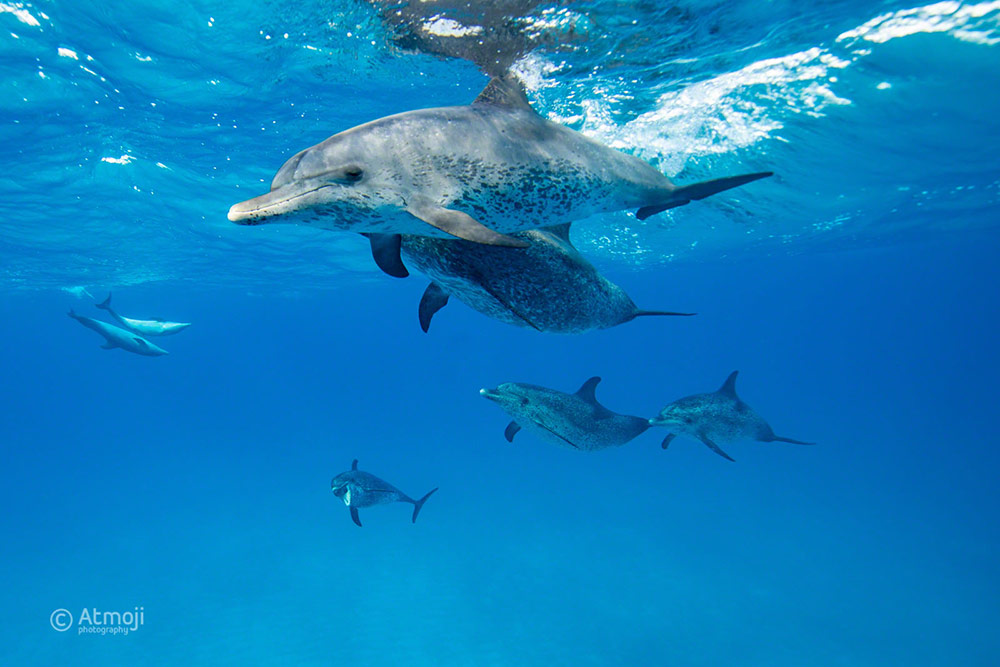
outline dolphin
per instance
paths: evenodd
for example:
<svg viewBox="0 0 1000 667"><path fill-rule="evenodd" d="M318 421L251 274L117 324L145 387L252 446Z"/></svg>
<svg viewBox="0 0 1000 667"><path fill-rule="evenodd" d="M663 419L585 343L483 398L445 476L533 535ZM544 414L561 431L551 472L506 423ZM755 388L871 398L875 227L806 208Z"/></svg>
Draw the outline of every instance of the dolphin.
<svg viewBox="0 0 1000 667"><path fill-rule="evenodd" d="M120 348L138 354L148 356L160 356L169 354L167 351L151 343L135 333L117 327L94 319L78 315L71 309L67 315L79 322L84 326L95 331L106 339L106 343L102 345L102 349L109 349Z"/></svg>
<svg viewBox="0 0 1000 667"><path fill-rule="evenodd" d="M666 315L687 316L694 313L640 310L623 290L600 274L595 267L582 256L569 240L569 224L544 229L512 233L513 237L529 244L524 250L416 235L403 235L401 249L406 262L432 278L418 306L421 328L427 333L434 314L444 306L452 295L483 314L513 325L549 332L570 334L616 326L642 316Z"/></svg>
<svg viewBox="0 0 1000 667"><path fill-rule="evenodd" d="M354 459L350 471L340 473L331 480L331 490L349 508L352 519L357 526L362 526L358 512L358 508L397 502L406 502L415 505L411 520L414 524L424 503L438 488L433 489L418 500L414 500L387 482L369 473L358 470L358 460Z"/></svg>
<svg viewBox="0 0 1000 667"><path fill-rule="evenodd" d="M128 330L146 336L163 336L175 334L189 327L190 323L171 322L156 318L149 320L134 319L121 316L111 307L111 292L106 299L95 306L100 309L108 311L112 318Z"/></svg>
<svg viewBox="0 0 1000 667"><path fill-rule="evenodd" d="M717 392L692 395L673 402L663 408L657 416L649 420L651 426L667 426L698 439L715 452L730 461L735 461L719 447L715 442L731 442L743 439L749 439L766 442L778 441L802 445L814 445L815 443L796 440L775 435L770 426L736 395L735 384L738 371L733 371ZM662 448L666 449L676 434L670 432L662 442Z"/></svg>
<svg viewBox="0 0 1000 667"><path fill-rule="evenodd" d="M309 224L326 229L367 233L386 253L399 246L398 234L452 236L475 242L522 248L526 243L507 234L574 221L595 214L635 208L639 220L772 174L763 172L727 177L679 187L645 161L611 148L570 129L546 120L531 109L520 83L509 75L493 79L471 105L417 110L389 116L346 130L292 156L276 173L269 193L232 205L227 217L238 224L252 225L275 221Z"/></svg>
<svg viewBox="0 0 1000 667"><path fill-rule="evenodd" d="M508 442L513 442L513 437L524 427L549 442L576 450L593 451L623 445L647 430L649 426L648 420L639 417L617 414L598 403L594 391L601 378L592 377L586 381L576 393L568 394L536 385L517 383L504 383L493 389L481 389L479 394L495 402L514 419L507 425L504 434Z"/></svg>

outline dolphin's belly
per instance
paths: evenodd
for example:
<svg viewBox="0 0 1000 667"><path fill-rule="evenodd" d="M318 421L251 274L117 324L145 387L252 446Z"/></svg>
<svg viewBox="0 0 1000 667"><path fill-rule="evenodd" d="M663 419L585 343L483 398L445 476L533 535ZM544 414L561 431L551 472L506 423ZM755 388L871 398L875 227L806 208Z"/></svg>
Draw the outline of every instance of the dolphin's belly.
<svg viewBox="0 0 1000 667"><path fill-rule="evenodd" d="M356 486L351 488L350 506L361 508L390 503L397 501L400 498L398 492L394 491L368 489Z"/></svg>

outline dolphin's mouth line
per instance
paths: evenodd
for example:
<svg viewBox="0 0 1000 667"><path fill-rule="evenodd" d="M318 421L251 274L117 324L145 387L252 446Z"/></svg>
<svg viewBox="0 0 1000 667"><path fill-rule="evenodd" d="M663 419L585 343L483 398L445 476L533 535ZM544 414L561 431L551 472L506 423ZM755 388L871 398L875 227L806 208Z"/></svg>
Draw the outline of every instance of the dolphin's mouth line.
<svg viewBox="0 0 1000 667"><path fill-rule="evenodd" d="M250 210L238 211L236 214L240 216L250 217L273 208L286 204L295 200L312 194L326 188L335 187L330 184L325 184L304 192L276 201L270 202L263 206L259 206ZM228 217L234 222L239 220L233 218L233 209L247 202L241 202L231 207ZM267 196L266 194L261 196ZM243 217L238 219L244 219Z"/></svg>

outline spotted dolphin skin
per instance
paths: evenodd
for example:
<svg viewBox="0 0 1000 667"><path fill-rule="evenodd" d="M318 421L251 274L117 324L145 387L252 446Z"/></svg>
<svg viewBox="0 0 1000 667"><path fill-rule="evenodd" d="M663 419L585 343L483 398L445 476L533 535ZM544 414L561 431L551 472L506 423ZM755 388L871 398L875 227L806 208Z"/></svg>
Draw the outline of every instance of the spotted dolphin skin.
<svg viewBox="0 0 1000 667"><path fill-rule="evenodd" d="M481 389L479 394L496 403L513 418L504 431L505 438L510 442L522 428L531 431L544 440L560 446L583 451L592 451L623 445L647 430L649 426L647 419L614 413L598 403L594 390L602 378L592 377L573 395L535 385L519 383L505 383L494 389Z"/></svg>
<svg viewBox="0 0 1000 667"><path fill-rule="evenodd" d="M276 173L268 193L231 206L228 219L244 226L279 221L371 234L374 242L388 249L399 246L398 234L453 236L480 243L524 248L524 242L507 235L513 232L561 224L599 213L635 209L640 219L770 175L766 172L735 176L679 187L647 163L545 119L532 110L520 84L511 76L494 79L471 105L417 110L386 117L344 131L291 157Z"/></svg>
<svg viewBox="0 0 1000 667"><path fill-rule="evenodd" d="M331 480L331 489L334 495L341 499L350 510L351 518L357 526L362 526L358 512L359 508L368 507L395 502L404 502L414 504L412 520L414 524L423 505L430 496L439 489L435 488L418 500L414 500L387 482L369 473L358 470L358 460L354 459L350 471L342 472Z"/></svg>
<svg viewBox="0 0 1000 667"><path fill-rule="evenodd" d="M95 331L106 339L106 343L100 347L108 350L118 348L145 356L159 356L168 355L167 351L151 343L135 333L123 329L94 319L78 315L71 309L68 315L84 326Z"/></svg>
<svg viewBox="0 0 1000 667"><path fill-rule="evenodd" d="M452 295L479 312L507 323L546 332L571 334L616 326L642 316L665 315L694 315L690 313L640 310L623 290L600 274L573 246L569 239L569 224L548 229L512 233L513 237L529 244L524 250L407 234L402 237L402 254L407 263L430 277L431 281L420 302L419 319L422 329L428 331L433 315L444 306Z"/></svg>
<svg viewBox="0 0 1000 667"><path fill-rule="evenodd" d="M653 426L665 426L698 439L715 452L730 461L735 461L719 447L717 442L730 442L747 439L768 442L778 441L803 445L814 444L775 435L770 426L736 395L735 384L738 372L734 370L717 392L693 395L677 400L663 408L658 415L648 422ZM663 439L662 446L665 450L676 434L671 432Z"/></svg>
<svg viewBox="0 0 1000 667"><path fill-rule="evenodd" d="M111 317L125 328L129 330L144 336L163 336L175 334L191 326L189 323L172 322L160 319L142 320L124 317L117 313L111 306L111 294L109 293L106 299L99 304L95 304L97 308L108 311Z"/></svg>

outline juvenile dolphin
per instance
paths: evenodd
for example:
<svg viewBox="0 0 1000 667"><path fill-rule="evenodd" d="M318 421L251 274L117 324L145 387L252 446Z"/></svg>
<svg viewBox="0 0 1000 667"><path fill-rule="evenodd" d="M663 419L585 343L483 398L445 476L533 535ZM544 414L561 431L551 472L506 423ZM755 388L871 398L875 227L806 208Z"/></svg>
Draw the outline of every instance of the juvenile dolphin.
<svg viewBox="0 0 1000 667"><path fill-rule="evenodd" d="M331 480L331 491L349 508L352 519L357 526L362 526L358 512L358 508L397 502L406 502L415 505L411 520L414 524L424 503L438 488L433 489L418 500L414 500L387 482L369 473L358 470L358 460L354 459L350 471L340 473Z"/></svg>
<svg viewBox="0 0 1000 667"><path fill-rule="evenodd" d="M168 355L167 351L151 343L140 336L134 333L94 319L78 315L71 309L67 315L76 320L86 327L93 330L101 335L106 339L106 344L102 345L102 349L109 349L120 348L138 354L148 356L157 356Z"/></svg>
<svg viewBox="0 0 1000 667"><path fill-rule="evenodd" d="M584 451L593 451L625 444L650 428L647 419L614 413L598 403L594 391L601 378L592 377L586 381L576 393L568 394L536 385L517 383L505 383L494 389L481 389L479 394L495 402L514 419L507 425L504 434L509 443L523 427L547 441L561 446Z"/></svg>
<svg viewBox="0 0 1000 667"><path fill-rule="evenodd" d="M274 176L270 192L230 207L229 220L246 225L283 221L370 234L373 242L390 250L399 244L396 234L454 236L479 243L523 247L525 243L506 234L560 224L599 213L635 208L640 219L770 175L764 172L728 177L679 187L647 163L545 119L531 109L521 85L510 76L493 79L471 105L418 110L385 117L342 132L291 157Z"/></svg>
<svg viewBox="0 0 1000 667"><path fill-rule="evenodd" d="M600 274L594 266L582 256L569 240L569 224L546 229L512 233L513 237L529 244L524 250L407 234L402 237L402 254L407 263L432 279L420 302L419 320L424 332L428 331L433 315L444 306L452 295L483 314L514 325L533 328L539 331L570 334L616 326L641 316L664 315L686 316L694 313L640 310L623 290Z"/></svg>
<svg viewBox="0 0 1000 667"><path fill-rule="evenodd" d="M160 319L142 320L123 317L116 312L111 306L111 292L106 299L95 306L100 309L108 311L112 318L128 330L146 336L163 336L175 334L189 327L190 323L171 322Z"/></svg>
<svg viewBox="0 0 1000 667"><path fill-rule="evenodd" d="M667 426L698 439L726 460L735 461L715 443L749 439L766 442L778 441L810 446L816 443L800 441L775 435L770 426L736 395L735 386L738 371L733 371L717 392L692 395L673 402L662 409L658 415L648 422L653 426ZM663 439L662 448L666 449L676 434L670 433Z"/></svg>

